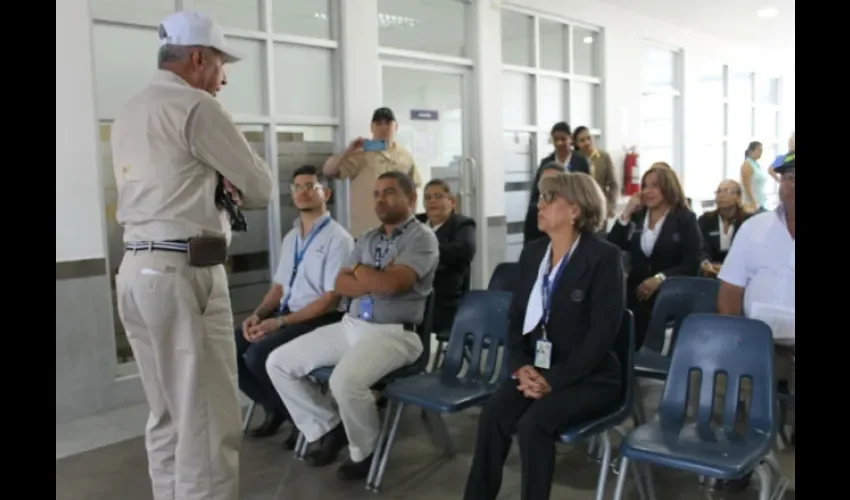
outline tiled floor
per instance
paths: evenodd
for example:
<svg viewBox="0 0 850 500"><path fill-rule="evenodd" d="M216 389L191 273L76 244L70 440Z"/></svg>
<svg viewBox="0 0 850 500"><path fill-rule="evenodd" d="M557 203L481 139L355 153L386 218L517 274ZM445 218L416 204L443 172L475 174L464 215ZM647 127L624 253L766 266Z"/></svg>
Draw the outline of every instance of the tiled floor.
<svg viewBox="0 0 850 500"><path fill-rule="evenodd" d="M460 499L470 462L477 416L476 410L446 418L460 452L453 460L442 460L423 427L418 412L409 409L405 414L385 477L383 492L378 496L364 491L362 483L344 484L336 479L334 466L317 470L293 459L279 448L283 435L260 441L246 439L243 444L241 464L241 500L315 500L383 498L405 498L410 500L443 498ZM151 500L143 440L137 438L56 460L57 500ZM592 500L598 467L587 458L584 447L563 446L558 458L558 470L552 499ZM694 500L707 498L744 500L757 499L756 491L733 495L709 494L698 486L695 477L657 469L655 475L658 500ZM500 500L519 499L518 488L520 478L518 457L515 452L508 459ZM785 474L793 483L795 455L786 450L778 455ZM611 474L609 484L609 499L613 492L614 478ZM793 500L796 494L789 490L785 500ZM630 488L627 499L638 498Z"/></svg>

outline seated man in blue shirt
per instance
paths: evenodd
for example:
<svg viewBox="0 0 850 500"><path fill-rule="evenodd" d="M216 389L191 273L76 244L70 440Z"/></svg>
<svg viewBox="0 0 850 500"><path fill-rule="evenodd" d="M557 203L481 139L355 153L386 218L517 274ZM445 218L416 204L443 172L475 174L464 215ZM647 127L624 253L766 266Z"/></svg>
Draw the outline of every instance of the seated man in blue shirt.
<svg viewBox="0 0 850 500"><path fill-rule="evenodd" d="M274 349L318 327L339 321L342 315L338 310L339 296L334 293L334 282L343 262L350 254L354 246L353 239L345 228L331 218L326 205L332 191L323 183L320 169L306 164L294 172L290 187L294 204L300 213L292 228L283 239L279 264L270 289L254 312L236 330L237 360L240 390L265 409L265 421L260 427L249 432L252 437L266 437L274 434L287 418L287 411L269 380L265 367L267 358ZM294 447L293 434L287 442L288 449Z"/></svg>
<svg viewBox="0 0 850 500"><path fill-rule="evenodd" d="M349 445L349 460L339 468L339 477L348 480L366 478L379 432L379 418L371 387L391 372L415 362L423 352L422 342L414 327L422 322L438 263L438 241L433 231L415 219L416 189L413 180L403 172L389 171L379 176L374 192L376 214L383 225L368 231L357 240L354 250L336 279L336 293L353 298L350 309L341 322L320 328L279 348L268 357L267 369L274 385L290 412L294 423L310 443L320 442L320 446L307 456L307 464L317 467L331 464L344 446ZM327 366L335 366L330 381L330 393L324 393L307 378L312 370ZM339 409L333 407L333 398Z"/></svg>

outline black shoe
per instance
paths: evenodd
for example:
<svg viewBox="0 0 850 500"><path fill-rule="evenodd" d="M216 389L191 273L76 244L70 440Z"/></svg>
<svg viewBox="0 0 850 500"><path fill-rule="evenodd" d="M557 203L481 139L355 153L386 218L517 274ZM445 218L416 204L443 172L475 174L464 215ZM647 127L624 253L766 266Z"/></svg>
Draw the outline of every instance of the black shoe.
<svg viewBox="0 0 850 500"><path fill-rule="evenodd" d="M321 438L319 448L309 453L305 459L306 463L313 467L322 467L334 462L340 451L348 445L348 440L343 426L340 422L340 424Z"/></svg>
<svg viewBox="0 0 850 500"><path fill-rule="evenodd" d="M354 462L353 460L349 459L341 465L337 472L338 477L342 480L349 481L366 479L370 471L373 457L373 454L359 462Z"/></svg>
<svg viewBox="0 0 850 500"><path fill-rule="evenodd" d="M275 411L265 410L265 421L257 428L249 431L248 436L255 438L265 438L274 435L281 426L286 421L286 417L280 413Z"/></svg>
<svg viewBox="0 0 850 500"><path fill-rule="evenodd" d="M285 441L283 442L282 449L289 451L294 451L296 446L299 434L298 428L293 427L292 431Z"/></svg>

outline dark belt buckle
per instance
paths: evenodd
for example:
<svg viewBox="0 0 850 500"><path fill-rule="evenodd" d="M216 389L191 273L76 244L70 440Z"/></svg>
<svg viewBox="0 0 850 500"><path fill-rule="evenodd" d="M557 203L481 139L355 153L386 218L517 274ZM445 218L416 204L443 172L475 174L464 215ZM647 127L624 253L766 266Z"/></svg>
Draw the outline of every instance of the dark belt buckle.
<svg viewBox="0 0 850 500"><path fill-rule="evenodd" d="M227 245L226 241L223 237L201 236L189 238L188 243L188 261L191 266L200 267L209 267L222 264L226 261L227 255Z"/></svg>

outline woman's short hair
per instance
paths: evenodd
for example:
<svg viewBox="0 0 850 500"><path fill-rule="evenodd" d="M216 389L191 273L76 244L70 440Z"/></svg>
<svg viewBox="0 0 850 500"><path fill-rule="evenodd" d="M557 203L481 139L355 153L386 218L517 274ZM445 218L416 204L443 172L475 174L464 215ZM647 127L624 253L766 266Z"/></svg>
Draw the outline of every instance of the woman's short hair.
<svg viewBox="0 0 850 500"><path fill-rule="evenodd" d="M654 172L658 180L658 186L665 201L671 208L675 207L685 209L689 209L683 189L677 175L671 166L664 162L655 162L643 175L641 181L641 189L645 188L647 176Z"/></svg>
<svg viewBox="0 0 850 500"><path fill-rule="evenodd" d="M606 222L606 199L599 185L590 175L579 172L566 172L558 175L542 178L538 184L539 189L541 193L550 193L562 197L568 202L579 207L579 217L575 222L577 230L584 233L591 233L599 231Z"/></svg>
<svg viewBox="0 0 850 500"><path fill-rule="evenodd" d="M438 178L434 178L429 181L424 187L425 190L433 186L436 186L442 189L443 192L447 194L452 195L452 191L450 186L447 181Z"/></svg>

